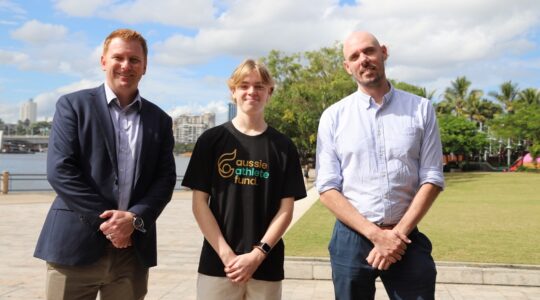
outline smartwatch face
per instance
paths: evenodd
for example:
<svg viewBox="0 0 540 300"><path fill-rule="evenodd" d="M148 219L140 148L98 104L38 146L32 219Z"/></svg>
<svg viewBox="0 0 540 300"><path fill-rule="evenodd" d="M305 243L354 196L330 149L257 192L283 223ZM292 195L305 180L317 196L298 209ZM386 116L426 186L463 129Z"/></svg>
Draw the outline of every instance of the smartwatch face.
<svg viewBox="0 0 540 300"><path fill-rule="evenodd" d="M261 246L263 250L267 253L269 253L271 249L271 247L266 243L262 243Z"/></svg>

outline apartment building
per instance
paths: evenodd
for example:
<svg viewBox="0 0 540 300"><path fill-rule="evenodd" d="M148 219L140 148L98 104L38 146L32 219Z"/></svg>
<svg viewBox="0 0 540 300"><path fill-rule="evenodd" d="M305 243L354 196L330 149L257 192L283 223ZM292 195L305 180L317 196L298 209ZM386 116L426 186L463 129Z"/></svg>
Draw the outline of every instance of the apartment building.
<svg viewBox="0 0 540 300"><path fill-rule="evenodd" d="M206 113L199 115L181 115L175 118L173 122L173 128L175 140L176 143L186 144L190 144L195 143L200 135L206 130L215 126L215 113Z"/></svg>

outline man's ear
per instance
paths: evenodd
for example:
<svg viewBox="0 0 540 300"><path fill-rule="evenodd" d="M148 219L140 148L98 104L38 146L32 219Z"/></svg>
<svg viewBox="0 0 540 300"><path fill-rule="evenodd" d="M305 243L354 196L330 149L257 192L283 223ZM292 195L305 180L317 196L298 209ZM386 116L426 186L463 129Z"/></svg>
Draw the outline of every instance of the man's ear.
<svg viewBox="0 0 540 300"><path fill-rule="evenodd" d="M346 71L349 75L352 75L352 73L349 68L347 61L343 61L343 66Z"/></svg>
<svg viewBox="0 0 540 300"><path fill-rule="evenodd" d="M105 57L102 55L100 58L100 63L102 71L105 71L105 65L106 65L105 61Z"/></svg>
<svg viewBox="0 0 540 300"><path fill-rule="evenodd" d="M381 49L383 53L383 58L385 62L389 56L387 47L385 46L387 45L383 45L382 44Z"/></svg>

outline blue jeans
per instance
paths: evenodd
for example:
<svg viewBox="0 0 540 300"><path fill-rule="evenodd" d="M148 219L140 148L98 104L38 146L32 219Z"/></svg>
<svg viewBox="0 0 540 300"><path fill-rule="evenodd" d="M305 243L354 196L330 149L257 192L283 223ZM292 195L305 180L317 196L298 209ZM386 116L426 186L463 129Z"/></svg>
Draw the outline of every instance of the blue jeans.
<svg viewBox="0 0 540 300"><path fill-rule="evenodd" d="M409 238L412 242L408 246L405 254L401 260L391 265L388 270L382 271L375 269L368 264L366 259L374 245L365 237L359 234L338 220L335 224L329 247L335 295L335 299L342 300L375 299L375 279L380 276L390 299L407 299L423 300L434 299L435 290L436 270L434 261L431 255L432 245L428 238L416 229L409 234Z"/></svg>

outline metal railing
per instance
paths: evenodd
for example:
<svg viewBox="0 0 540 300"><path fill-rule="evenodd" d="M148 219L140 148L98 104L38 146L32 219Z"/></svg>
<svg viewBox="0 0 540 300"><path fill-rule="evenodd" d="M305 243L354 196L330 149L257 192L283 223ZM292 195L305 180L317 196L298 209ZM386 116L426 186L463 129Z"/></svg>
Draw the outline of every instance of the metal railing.
<svg viewBox="0 0 540 300"><path fill-rule="evenodd" d="M39 174L11 173L5 171L0 174L0 190L4 195L11 191L15 192L30 191L53 191L53 189L48 182L46 174ZM181 185L181 181L183 180L183 175L178 175L176 181L175 190L179 190L184 189Z"/></svg>

